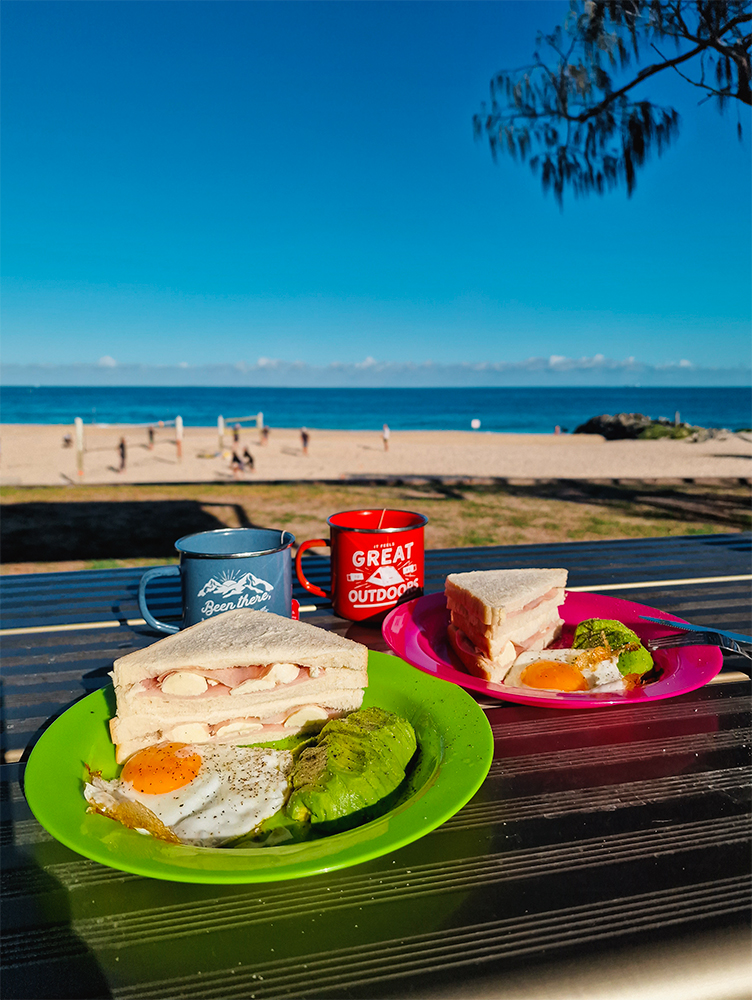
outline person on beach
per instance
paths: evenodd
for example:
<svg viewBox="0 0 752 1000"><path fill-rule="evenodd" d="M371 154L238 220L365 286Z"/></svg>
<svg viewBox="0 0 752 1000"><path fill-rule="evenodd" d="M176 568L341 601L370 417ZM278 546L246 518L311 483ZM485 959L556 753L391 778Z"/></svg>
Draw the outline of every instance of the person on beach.
<svg viewBox="0 0 752 1000"><path fill-rule="evenodd" d="M239 443L240 437L240 424L236 423L233 427L233 440L235 444Z"/></svg>
<svg viewBox="0 0 752 1000"><path fill-rule="evenodd" d="M151 426L149 426L147 431L148 439L148 446L149 450L153 450L154 446L154 428Z"/></svg>
<svg viewBox="0 0 752 1000"><path fill-rule="evenodd" d="M231 466L234 478L238 478L243 470L243 463L237 451L233 451L231 461Z"/></svg>
<svg viewBox="0 0 752 1000"><path fill-rule="evenodd" d="M119 462L120 462L118 471L121 472L125 471L126 465L126 442L124 437L121 437L118 447L119 458Z"/></svg>
<svg viewBox="0 0 752 1000"><path fill-rule="evenodd" d="M302 452L304 456L308 455L309 434L306 428L303 427L300 434L301 438Z"/></svg>
<svg viewBox="0 0 752 1000"><path fill-rule="evenodd" d="M384 448L385 452L389 450L390 428L385 422L383 425L382 436Z"/></svg>
<svg viewBox="0 0 752 1000"><path fill-rule="evenodd" d="M253 457L249 451L247 447L246 447L243 453L243 457L246 468L250 471L254 471L254 461Z"/></svg>
<svg viewBox="0 0 752 1000"><path fill-rule="evenodd" d="M264 425L261 430L261 444L265 446L267 444L269 436L269 426Z"/></svg>

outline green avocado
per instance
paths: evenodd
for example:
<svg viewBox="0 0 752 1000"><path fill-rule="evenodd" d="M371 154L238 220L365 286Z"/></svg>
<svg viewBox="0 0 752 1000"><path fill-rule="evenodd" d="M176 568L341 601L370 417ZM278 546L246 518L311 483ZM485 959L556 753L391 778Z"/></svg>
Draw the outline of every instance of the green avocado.
<svg viewBox="0 0 752 1000"><path fill-rule="evenodd" d="M604 639L615 653L619 650L618 669L622 675L633 674L644 674L653 668L652 657L642 644L637 634L618 620L590 619L580 623L575 630L573 641L573 648L586 649L604 645Z"/></svg>
<svg viewBox="0 0 752 1000"><path fill-rule="evenodd" d="M329 823L368 809L392 793L405 778L405 770L417 747L415 735L410 723L391 712L373 707L354 712L344 718L330 721L302 752L295 763L291 776L292 791L286 806L287 817L297 822Z"/></svg>
<svg viewBox="0 0 752 1000"><path fill-rule="evenodd" d="M626 648L621 651L617 664L620 673L624 676L630 674L644 674L653 668L654 664L651 656L647 649L640 644L636 649L631 646Z"/></svg>

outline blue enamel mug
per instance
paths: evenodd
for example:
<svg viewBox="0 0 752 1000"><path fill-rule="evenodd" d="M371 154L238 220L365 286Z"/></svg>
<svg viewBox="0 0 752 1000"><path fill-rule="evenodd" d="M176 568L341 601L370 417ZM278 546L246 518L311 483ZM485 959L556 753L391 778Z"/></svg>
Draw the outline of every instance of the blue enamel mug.
<svg viewBox="0 0 752 1000"><path fill-rule="evenodd" d="M293 612L291 547L296 539L291 533L274 529L232 528L205 531L182 537L174 544L181 557L179 566L155 567L144 572L139 585L138 600L140 610L148 625L160 632L173 633L221 613L239 608L270 611L290 618ZM149 611L146 601L146 586L156 578L180 575L182 594L182 620L177 624L160 621Z"/></svg>

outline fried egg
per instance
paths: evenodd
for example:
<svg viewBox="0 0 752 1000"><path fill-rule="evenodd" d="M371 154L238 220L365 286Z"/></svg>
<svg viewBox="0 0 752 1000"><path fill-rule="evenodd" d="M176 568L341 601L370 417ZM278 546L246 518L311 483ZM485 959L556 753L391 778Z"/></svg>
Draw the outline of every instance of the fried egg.
<svg viewBox="0 0 752 1000"><path fill-rule="evenodd" d="M594 649L553 649L524 652L517 657L502 682L509 686L561 692L587 692L595 690L604 692L624 691L624 682L618 668L618 655L602 647Z"/></svg>
<svg viewBox="0 0 752 1000"><path fill-rule="evenodd" d="M132 755L125 763L119 778L108 781L93 772L83 791L91 812L101 813L129 827L169 841L200 846L219 846L252 830L283 807L289 793L289 776L293 760L291 752L243 746L189 744L170 742L145 748Z"/></svg>

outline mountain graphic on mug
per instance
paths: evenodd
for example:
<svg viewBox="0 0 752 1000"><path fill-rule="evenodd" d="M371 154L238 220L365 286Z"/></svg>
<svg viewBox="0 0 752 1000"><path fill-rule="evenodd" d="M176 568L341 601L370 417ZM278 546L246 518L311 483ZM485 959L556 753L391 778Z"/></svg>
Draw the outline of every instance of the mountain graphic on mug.
<svg viewBox="0 0 752 1000"><path fill-rule="evenodd" d="M249 572L242 573L238 578L230 572L222 574L221 579L210 578L197 595L202 597L209 593L219 594L223 597L239 595L247 591L262 592L271 592L274 588L271 584Z"/></svg>
<svg viewBox="0 0 752 1000"><path fill-rule="evenodd" d="M403 576L392 566L379 567L365 582L381 587L387 587L399 584L403 582Z"/></svg>

